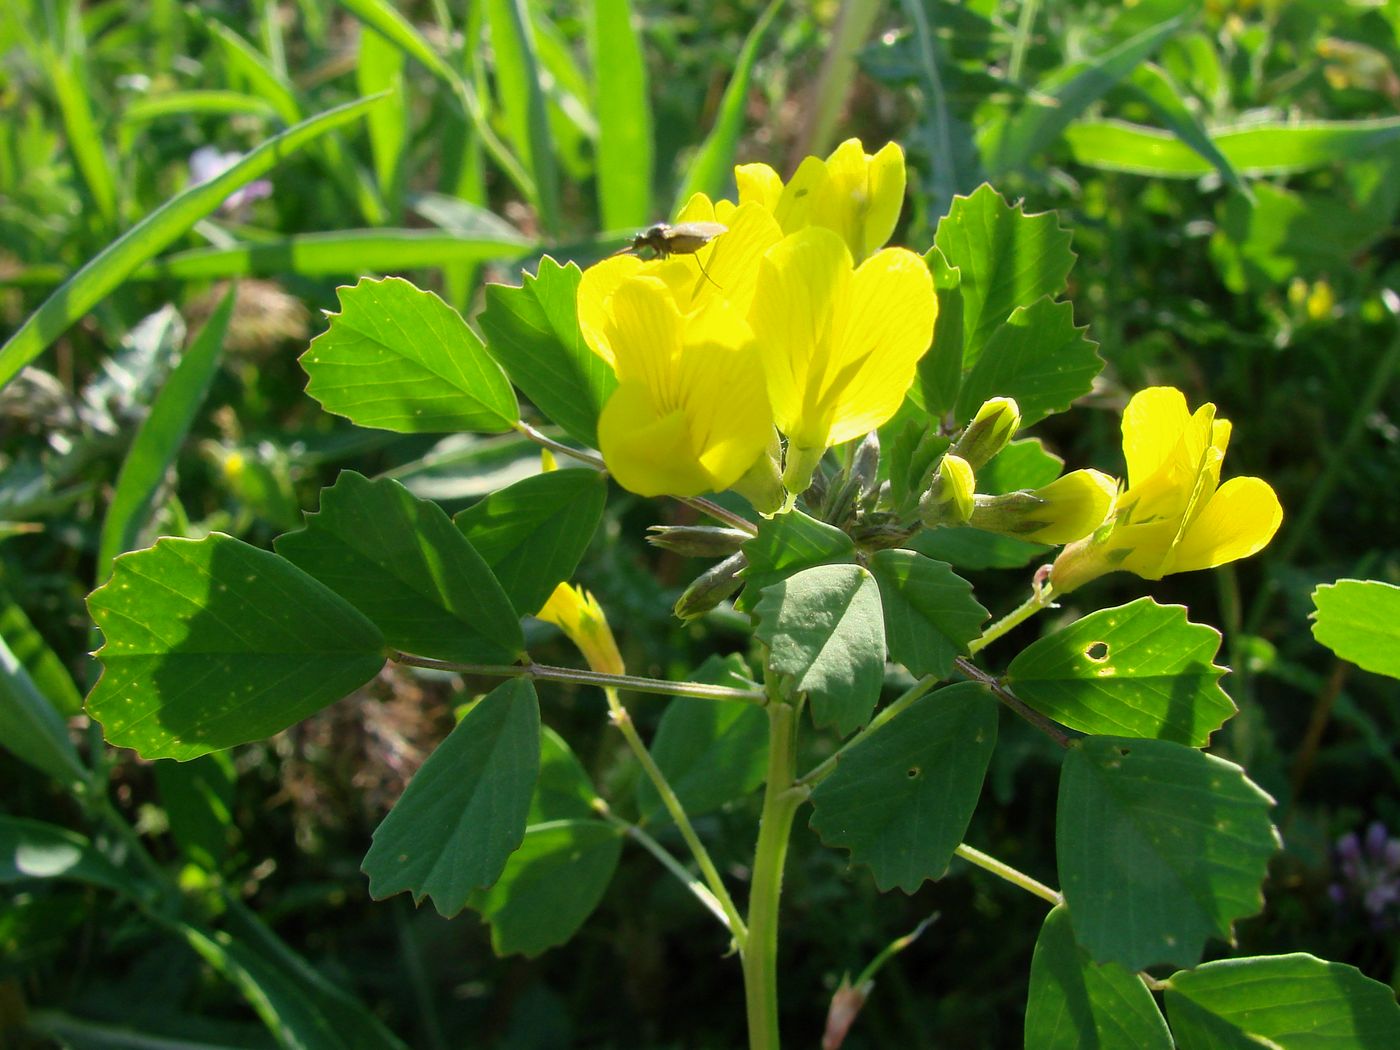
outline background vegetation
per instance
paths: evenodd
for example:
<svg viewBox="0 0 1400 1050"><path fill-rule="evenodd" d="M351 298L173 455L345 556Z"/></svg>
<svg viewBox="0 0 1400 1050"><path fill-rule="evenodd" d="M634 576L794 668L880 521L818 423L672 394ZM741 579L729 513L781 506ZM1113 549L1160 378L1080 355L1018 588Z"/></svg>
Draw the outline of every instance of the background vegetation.
<svg viewBox="0 0 1400 1050"><path fill-rule="evenodd" d="M0 635L85 748L102 746L79 712L95 642L82 600L118 553L161 535L223 530L260 545L293 526L340 468L387 473L453 511L534 465L533 447L517 437L420 439L351 429L306 399L297 359L341 285L364 273L404 273L473 315L485 280L514 281L543 254L590 263L695 190L724 191L733 161L766 160L784 172L848 136L904 143L913 172L900 242L923 247L952 197L987 180L1030 211L1057 210L1079 253L1070 295L1109 365L1084 405L1038 431L1070 464L1119 471L1117 413L1134 389L1169 382L1233 420L1232 471L1269 478L1286 507L1283 533L1261 557L1211 574L1099 581L1083 600L1105 606L1148 592L1224 629L1238 717L1215 740L1274 796L1286 846L1272 868L1266 911L1239 930L1245 952L1309 950L1399 987L1400 863L1340 864L1336 840L1400 827L1400 700L1392 681L1358 671L1315 643L1307 626L1313 586L1351 575L1400 582L1400 420L1395 419L1400 277L1400 2L1375 0L903 3L482 2L385 4L378 0L16 1L0 10L0 332L8 338L66 276L190 185L197 151L245 154L287 127L363 95L393 89L390 99L283 157L256 190L142 248L88 311L75 292L51 349L28 365L19 337L1 353L0 504ZM729 1046L742 1042L741 994L719 933L645 858L629 853L606 901L573 944L534 961L496 958L470 914L449 923L401 898L372 904L358 867L375 827L473 685L396 672L273 741L181 766L106 754L112 802L78 798L12 755L0 755L0 810L76 829L117 860L149 853L166 891L135 908L90 882L0 882L0 1046L272 1046L245 999L281 995L355 1018L347 993L412 1047ZM835 982L934 912L938 922L886 969L847 1046L1019 1046L1028 964L1043 905L960 867L912 896L884 895L798 826L785 897L785 1026L794 1046L815 1044ZM636 673L679 675L742 635L717 614L700 633L666 614L700 566L645 547L643 529L678 511L615 492L581 581L596 592ZM1055 754L1015 720L1004 722L988 795L969 833L1030 874L1052 881ZM547 715L604 784L631 775L597 694L554 689ZM208 371L161 417L169 442L131 443L187 345L239 277L228 338ZM741 863L756 813L744 805L700 821L721 863ZM1028 572L965 564L984 599L1020 600ZM149 478L154 500L113 501L126 475ZM568 663L543 629L531 651ZM221 931L212 949L189 931Z"/></svg>

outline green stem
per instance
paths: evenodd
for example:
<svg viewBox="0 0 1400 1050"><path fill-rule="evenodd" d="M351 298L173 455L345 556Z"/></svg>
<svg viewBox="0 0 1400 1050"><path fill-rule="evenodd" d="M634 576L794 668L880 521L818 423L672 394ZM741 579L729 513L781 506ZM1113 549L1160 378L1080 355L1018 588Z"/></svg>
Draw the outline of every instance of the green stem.
<svg viewBox="0 0 1400 1050"><path fill-rule="evenodd" d="M777 948L779 909L783 873L791 827L797 810L808 794L808 789L796 784L796 706L783 697L775 696L769 703L770 737L769 763L754 864L748 916L748 941L742 952L750 1048L754 1050L776 1050L780 1047L777 990Z"/></svg>
<svg viewBox="0 0 1400 1050"><path fill-rule="evenodd" d="M695 682L675 682L638 676L609 674L590 670L538 664L498 665L463 663L419 656L393 650L389 655L390 660L403 665L474 675L566 682L654 694L762 704L766 701L766 695L755 690L746 690Z"/></svg>
<svg viewBox="0 0 1400 1050"><path fill-rule="evenodd" d="M986 629L981 636L970 643L969 652L974 654L1001 637L1036 613L1047 607L1055 596L1053 586L1047 583L1034 588L1031 597L1007 615Z"/></svg>
<svg viewBox="0 0 1400 1050"><path fill-rule="evenodd" d="M628 712L619 699L616 689L609 687L604 689L612 722L616 725L656 790L668 813L676 825L693 856L709 889L721 907L739 950L744 951L748 939L746 927L705 846L695 831L679 799L642 740Z"/></svg>
<svg viewBox="0 0 1400 1050"><path fill-rule="evenodd" d="M639 826L615 816L604 805L599 811L603 818L639 844L660 863L697 898L704 907L715 916L726 929L733 933L729 918L720 902L700 880L696 878L663 846Z"/></svg>
<svg viewBox="0 0 1400 1050"><path fill-rule="evenodd" d="M955 854L988 872L1054 905L1063 904L1063 898L1059 892L997 859L963 843L956 847Z"/></svg>
<svg viewBox="0 0 1400 1050"><path fill-rule="evenodd" d="M1022 77L1025 56L1028 49L1039 7L1039 0L1023 0L1013 40L1007 75L1009 80L1014 83L1019 83Z"/></svg>

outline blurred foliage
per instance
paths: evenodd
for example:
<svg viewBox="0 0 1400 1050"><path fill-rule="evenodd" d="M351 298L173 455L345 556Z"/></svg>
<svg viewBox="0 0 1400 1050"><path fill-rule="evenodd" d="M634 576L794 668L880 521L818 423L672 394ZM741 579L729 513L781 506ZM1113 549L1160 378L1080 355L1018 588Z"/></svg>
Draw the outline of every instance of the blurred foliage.
<svg viewBox="0 0 1400 1050"><path fill-rule="evenodd" d="M1139 4L915 0L884 4L849 67L823 57L846 48L842 3L787 4L760 38L761 3L636 2L653 125L652 217L663 218L716 120L747 36L755 53L734 156L791 169L799 156L835 145L813 140L811 110L824 98L845 100L834 136L904 142L914 171L902 242L923 245L951 199L987 179L1030 211L1054 209L1074 236L1073 300L1109 365L1084 409L1038 432L1071 465L1117 470L1117 413L1134 389L1168 382L1235 422L1234 470L1270 479L1286 507L1284 533L1258 561L1156 583L1150 593L1226 630L1230 693L1243 712L1215 742L1275 796L1286 847L1274 862L1266 912L1241 928L1243 951L1310 950L1400 987L1394 921L1335 903L1335 840L1374 821L1400 828L1400 699L1392 682L1336 660L1307 631L1312 588L1345 576L1400 581L1400 419L1396 418L1400 252L1400 4L1395 0L1140 0ZM378 227L522 244L407 268L473 317L486 279L509 280L544 251L585 265L619 243L597 232L598 122L586 13L548 0L510 6L529 15L547 124L517 133L501 20L436 1L396 5L443 64L481 99L484 122L520 157L523 133L548 144L559 196L550 221L490 154L445 75L363 45L354 5L322 0L15 1L0 9L0 330L12 333L59 279L190 183L189 157L205 145L244 153L285 125L395 82L400 123L352 124L278 166L267 198L227 204L172 247L180 251L267 247L241 272L225 259L184 277L150 266L107 298L0 394L0 569L6 641L26 621L82 689L93 676L84 595L94 584L103 514L131 438L186 343L240 275L223 363L160 490L142 538L226 531L266 547L343 467L391 475L452 511L531 467L532 448L516 437L408 437L355 430L315 410L295 360L347 279L405 268L333 239L330 265L302 266L279 244L296 235ZM485 927L369 897L358 869L372 830L479 684L392 674L271 742L170 772L116 752L97 757L100 780L180 893L139 907L77 882L12 883L0 900L0 1044L28 1018L28 1045L117 1046L126 1030L232 1047L270 1044L239 995L168 929L175 916L238 931L242 905L413 1047L732 1046L741 1042L743 1012L721 937L649 860L629 850L604 905L572 945L531 963L492 957ZM826 1009L811 997L936 911L930 932L887 965L846 1046L1017 1046L1040 902L957 865L941 883L886 897L799 826L789 862L784 937L785 1026L795 1046L816 1042ZM664 615L698 566L639 542L647 525L688 515L615 492L580 581L598 595L637 674L681 675L736 638L716 612L703 634ZM1021 723L1004 718L990 786L967 839L1003 843L1003 860L1050 881L1056 755ZM75 799L5 754L0 774L4 813L84 830L122 857L121 827L94 797ZM545 715L615 794L633 773L593 691L554 688ZM721 867L742 881L754 800L696 820ZM1154 171L1144 127L1192 149L1189 175ZM990 570L974 577L981 595L1017 602L1025 574ZM1099 606L1136 597L1142 584L1114 576L1091 589ZM1302 143L1291 130L1324 121L1369 122ZM569 659L544 633L529 644L545 662ZM1221 130L1264 129L1254 155ZM101 742L77 716L70 729L85 751ZM637 706L643 736L654 733L659 707Z"/></svg>

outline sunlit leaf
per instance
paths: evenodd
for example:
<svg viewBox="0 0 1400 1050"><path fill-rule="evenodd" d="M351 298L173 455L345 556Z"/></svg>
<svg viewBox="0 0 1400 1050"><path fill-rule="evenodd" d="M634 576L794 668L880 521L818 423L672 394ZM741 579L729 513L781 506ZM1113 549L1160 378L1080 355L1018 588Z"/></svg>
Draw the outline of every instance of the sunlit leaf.
<svg viewBox="0 0 1400 1050"><path fill-rule="evenodd" d="M1335 583L1316 587L1312 596L1315 609L1312 631L1314 638L1341 657L1368 671L1400 678L1400 587L1375 580L1340 580Z"/></svg>

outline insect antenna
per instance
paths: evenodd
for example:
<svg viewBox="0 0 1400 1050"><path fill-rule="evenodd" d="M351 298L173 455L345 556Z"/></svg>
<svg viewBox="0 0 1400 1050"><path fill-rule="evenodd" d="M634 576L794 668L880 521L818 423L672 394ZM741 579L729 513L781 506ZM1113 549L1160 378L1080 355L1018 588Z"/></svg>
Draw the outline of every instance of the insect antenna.
<svg viewBox="0 0 1400 1050"><path fill-rule="evenodd" d="M706 280L707 280L718 289L723 290L709 275L699 257L697 253L695 256L695 260Z"/></svg>

